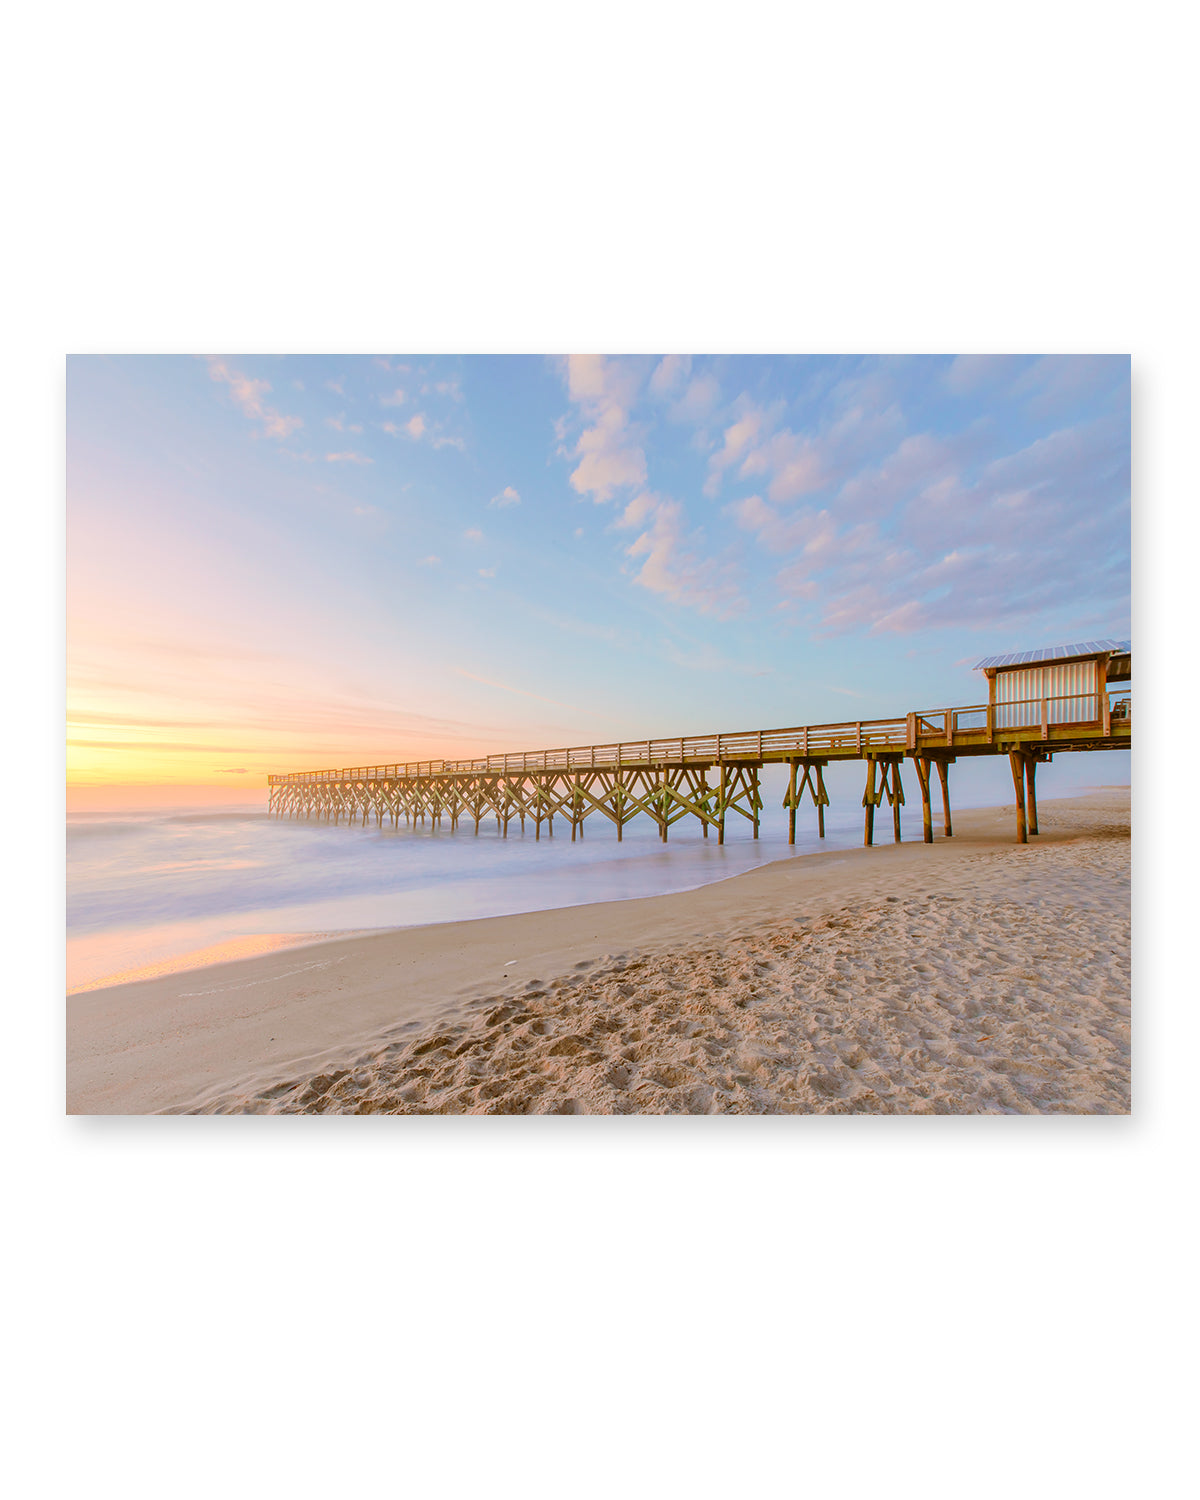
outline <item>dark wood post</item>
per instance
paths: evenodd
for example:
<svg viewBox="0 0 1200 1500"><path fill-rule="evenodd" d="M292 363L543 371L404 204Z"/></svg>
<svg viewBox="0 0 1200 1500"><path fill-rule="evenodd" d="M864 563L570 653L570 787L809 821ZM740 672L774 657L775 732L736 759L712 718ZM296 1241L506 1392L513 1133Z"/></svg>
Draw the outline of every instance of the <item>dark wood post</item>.
<svg viewBox="0 0 1200 1500"><path fill-rule="evenodd" d="M875 783L876 765L873 757L867 757L867 782L863 800L864 812L864 846L871 846L873 842L873 825L875 805Z"/></svg>
<svg viewBox="0 0 1200 1500"><path fill-rule="evenodd" d="M789 834L788 839L789 845L794 845L795 841L796 815L796 793L797 761L793 759L789 761L790 773L788 796L789 822Z"/></svg>
<svg viewBox="0 0 1200 1500"><path fill-rule="evenodd" d="M825 836L824 819L824 807L827 799L823 782L823 766L819 763L817 767L818 809L818 822L819 836L822 840Z"/></svg>
<svg viewBox="0 0 1200 1500"><path fill-rule="evenodd" d="M1030 835L1038 835L1037 813L1035 779L1037 762L1033 755L1025 757L1026 807L1027 811L1028 831Z"/></svg>
<svg viewBox="0 0 1200 1500"><path fill-rule="evenodd" d="M755 766L751 768L749 778L750 786L751 809L753 816L753 837L756 841L759 837L759 824L760 802L758 791L759 768ZM761 734L760 736L760 750L761 748Z"/></svg>
<svg viewBox="0 0 1200 1500"><path fill-rule="evenodd" d="M892 762L892 784L893 796L892 803L894 830L894 841L897 843L901 842L901 810L902 800L901 762L898 758Z"/></svg>
<svg viewBox="0 0 1200 1500"><path fill-rule="evenodd" d="M725 837L725 813L726 805L727 773L726 762L720 761L720 782L718 816L718 844L723 846Z"/></svg>
<svg viewBox="0 0 1200 1500"><path fill-rule="evenodd" d="M944 818L944 834L948 837L953 835L951 816L951 809L948 788L948 763L940 757L936 762L940 781Z"/></svg>
<svg viewBox="0 0 1200 1500"><path fill-rule="evenodd" d="M932 844L933 840L931 799L930 794L930 764L929 759L915 755L914 760L922 797L922 815L923 841L927 844Z"/></svg>
<svg viewBox="0 0 1200 1500"><path fill-rule="evenodd" d="M1017 843L1022 844L1028 843L1024 789L1024 757L1019 751L1011 751L1009 757L1015 792L1017 828Z"/></svg>

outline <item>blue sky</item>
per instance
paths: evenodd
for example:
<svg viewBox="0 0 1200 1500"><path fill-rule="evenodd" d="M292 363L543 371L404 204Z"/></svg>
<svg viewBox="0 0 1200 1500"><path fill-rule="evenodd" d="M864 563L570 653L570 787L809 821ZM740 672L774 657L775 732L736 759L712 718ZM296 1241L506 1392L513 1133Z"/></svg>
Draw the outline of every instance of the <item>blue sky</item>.
<svg viewBox="0 0 1200 1500"><path fill-rule="evenodd" d="M273 770L877 716L981 698L974 660L992 652L1129 631L1130 393L1128 357L391 356L79 356L68 364L69 772L77 782L254 780Z"/></svg>

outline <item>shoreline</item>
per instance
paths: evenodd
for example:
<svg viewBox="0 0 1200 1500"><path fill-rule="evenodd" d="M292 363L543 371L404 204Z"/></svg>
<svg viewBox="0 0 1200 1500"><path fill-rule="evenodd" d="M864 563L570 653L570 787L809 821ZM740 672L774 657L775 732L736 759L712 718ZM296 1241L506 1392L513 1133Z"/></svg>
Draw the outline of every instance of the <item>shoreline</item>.
<svg viewBox="0 0 1200 1500"><path fill-rule="evenodd" d="M1025 847L1014 844L1012 807L967 810L957 815L955 837L793 856L684 892L316 940L258 956L75 993L67 1001L67 1112L132 1113L294 1107L312 1081L342 1070L363 1074L356 1089L338 1079L308 1099L316 1108L378 1108L384 1082L415 1038L451 1027L457 1036L478 1025L481 1015L560 988L613 990L598 1010L615 1016L628 998L630 966L703 955L712 969L724 947L766 942L787 923L840 920L886 905L957 896L979 872L972 863L991 863L1000 899L1018 866L1026 898L1039 853L1088 841L1088 827L1128 825L1129 789L1112 788L1079 797L1046 800L1040 809L1044 832ZM482 1109L498 1079L486 1079L443 1099L394 1098L388 1108ZM583 1109L599 1107L609 1098L592 1082L587 1098L570 1093L557 1103ZM710 1106L720 1090L704 1084L688 1112ZM928 938L915 928L902 939L915 954ZM1071 887L1070 860L1053 878ZM1120 896L1109 898L1109 915L1120 915ZM683 1087L663 1082L659 1094ZM830 1094L829 1107L848 1102Z"/></svg>

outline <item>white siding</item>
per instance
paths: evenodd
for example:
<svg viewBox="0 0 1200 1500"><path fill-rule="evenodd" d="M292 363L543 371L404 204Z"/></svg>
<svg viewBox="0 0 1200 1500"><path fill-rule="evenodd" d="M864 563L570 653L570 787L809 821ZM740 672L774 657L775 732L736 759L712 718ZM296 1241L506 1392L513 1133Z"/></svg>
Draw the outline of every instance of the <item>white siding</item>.
<svg viewBox="0 0 1200 1500"><path fill-rule="evenodd" d="M1087 722L1096 718L1096 698L1097 664L1093 661L1049 665L1043 668L1043 694L1049 698L1049 723L1064 724Z"/></svg>
<svg viewBox="0 0 1200 1500"><path fill-rule="evenodd" d="M996 694L995 727L999 729L1036 726L1040 724L1042 698L1048 699L1048 720L1051 725L1087 722L1095 719L1097 664L1093 661L1060 664L1056 663L998 671L996 675Z"/></svg>

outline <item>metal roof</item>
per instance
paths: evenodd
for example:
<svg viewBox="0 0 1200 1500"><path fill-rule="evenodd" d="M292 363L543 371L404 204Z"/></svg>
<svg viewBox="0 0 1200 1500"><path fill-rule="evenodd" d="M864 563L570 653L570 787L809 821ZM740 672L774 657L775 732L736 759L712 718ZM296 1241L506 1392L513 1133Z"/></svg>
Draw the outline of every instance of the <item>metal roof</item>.
<svg viewBox="0 0 1200 1500"><path fill-rule="evenodd" d="M1023 652L1015 652L988 657L977 663L975 669L995 668L1088 656L1108 652L1115 654L1131 654L1131 640L1120 641L1109 639L1046 647Z"/></svg>

